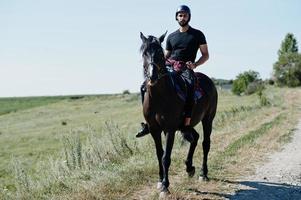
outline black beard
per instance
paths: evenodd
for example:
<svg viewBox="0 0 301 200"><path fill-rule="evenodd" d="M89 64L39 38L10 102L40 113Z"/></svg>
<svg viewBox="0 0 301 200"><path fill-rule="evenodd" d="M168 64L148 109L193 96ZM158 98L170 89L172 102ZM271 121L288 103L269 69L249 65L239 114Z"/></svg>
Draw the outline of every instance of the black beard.
<svg viewBox="0 0 301 200"><path fill-rule="evenodd" d="M188 25L188 21L181 21L183 22L179 21L178 22L181 27L186 27L184 26Z"/></svg>

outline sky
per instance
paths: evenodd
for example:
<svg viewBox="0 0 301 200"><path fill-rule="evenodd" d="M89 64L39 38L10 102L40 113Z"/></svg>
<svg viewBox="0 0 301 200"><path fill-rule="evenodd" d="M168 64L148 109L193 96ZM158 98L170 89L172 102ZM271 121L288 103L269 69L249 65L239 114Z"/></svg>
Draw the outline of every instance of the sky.
<svg viewBox="0 0 301 200"><path fill-rule="evenodd" d="M205 64L198 67L195 71L203 72L212 78L234 79L238 74L248 70L253 70L260 73L261 78L266 79L271 77L273 66L277 59L277 53L282 41L287 33L293 33L298 41L301 41L301 26L299 25L301 17L301 0L232 0L227 1L213 0L178 1L174 0L154 0L150 1L136 0L121 1L113 0L43 0L0 0L0 97L35 96L120 93L126 90L137 93L143 80L142 69L142 59L139 50L141 43L140 32L149 35L160 36L167 30L168 34L178 29L178 25L175 19L175 12L179 5L185 4L189 6L192 14L190 25L202 31L205 35L207 40L210 58ZM165 41L161 45L165 48Z"/></svg>

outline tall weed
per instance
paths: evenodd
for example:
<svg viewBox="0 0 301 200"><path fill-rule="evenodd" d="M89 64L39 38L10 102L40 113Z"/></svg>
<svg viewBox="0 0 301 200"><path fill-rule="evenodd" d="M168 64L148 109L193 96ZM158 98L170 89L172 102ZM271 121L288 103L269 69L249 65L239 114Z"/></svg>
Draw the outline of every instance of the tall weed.
<svg viewBox="0 0 301 200"><path fill-rule="evenodd" d="M82 146L81 141L79 135L74 136L76 137L66 137L66 136L63 138L64 150L65 159L67 167L70 169L82 168Z"/></svg>
<svg viewBox="0 0 301 200"><path fill-rule="evenodd" d="M13 157L11 164L11 165L15 180L16 193L16 197L21 198L25 197L28 194L30 194L33 187L33 183L31 178L29 177L28 173L24 168L20 161L18 159L14 158Z"/></svg>
<svg viewBox="0 0 301 200"><path fill-rule="evenodd" d="M80 184L81 181L98 182L99 177L104 176L103 171L112 170L112 165L120 163L134 155L135 153L140 152L137 143L129 139L121 130L117 124L112 122L105 122L105 130L100 133L90 127L86 128L88 137L85 141L82 140L75 130L71 130L69 135L62 138L63 148L58 158L52 157L47 161L41 162L37 168L36 176L34 175L29 176L27 171L22 166L20 162L16 159L12 161L15 177L15 183L17 192L16 195L23 196L26 194L35 198L50 197L58 193L76 190L76 185ZM109 173L117 173L113 171Z"/></svg>

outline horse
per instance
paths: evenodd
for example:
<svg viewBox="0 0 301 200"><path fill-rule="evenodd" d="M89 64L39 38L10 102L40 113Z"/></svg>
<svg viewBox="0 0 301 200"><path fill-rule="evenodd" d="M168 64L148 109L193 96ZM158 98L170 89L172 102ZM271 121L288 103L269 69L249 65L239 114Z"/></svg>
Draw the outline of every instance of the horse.
<svg viewBox="0 0 301 200"><path fill-rule="evenodd" d="M166 67L165 62L164 52L161 46L167 32L158 38L153 36L145 37L140 31L140 36L142 43L140 50L143 60L144 75L146 86L146 92L144 96L143 109L143 114L155 144L157 157L159 165L159 176L158 189L161 189L161 193L169 194L168 188L170 184L168 174L171 161L171 155L175 137L175 133L183 123L183 115L185 102L176 92L172 83L173 81ZM218 96L216 88L212 80L206 75L197 72L195 73L198 78L198 84L202 86L203 96L195 102L192 113L191 124L192 127L196 126L202 120L203 132L203 161L200 176L203 180L208 180L208 173L207 160L210 147L210 137L212 130L212 123L216 113ZM195 168L193 165L193 155L200 135L192 128L191 134L194 140L189 140L190 145L187 157L185 162L186 166L186 172L192 177L195 173ZM161 133L164 132L166 139L165 149L163 151Z"/></svg>

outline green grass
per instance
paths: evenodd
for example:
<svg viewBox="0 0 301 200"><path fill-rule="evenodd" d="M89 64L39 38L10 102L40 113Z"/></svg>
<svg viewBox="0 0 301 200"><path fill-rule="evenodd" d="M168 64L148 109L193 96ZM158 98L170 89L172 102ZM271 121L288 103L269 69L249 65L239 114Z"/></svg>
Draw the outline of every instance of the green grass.
<svg viewBox="0 0 301 200"><path fill-rule="evenodd" d="M246 145L254 143L254 141L262 135L266 133L267 133L267 131L277 124L279 124L283 119L283 113L281 113L271 121L266 123L263 123L258 129L254 130L251 131L241 137L240 138L229 145L222 154L221 156L223 157L230 156L234 156L238 150L242 148Z"/></svg>
<svg viewBox="0 0 301 200"><path fill-rule="evenodd" d="M253 130L248 131L242 135L242 136L235 140L229 143L229 144L226 148L221 151L217 152L217 154L212 161L212 166L213 172L222 170L225 167L226 163L234 157L238 156L238 152L239 152L244 149L248 149L250 147L248 146L253 146L257 139L261 137L262 135L266 134L274 127L284 122L285 117L285 113L281 113L276 116L270 121L263 123L257 128Z"/></svg>
<svg viewBox="0 0 301 200"><path fill-rule="evenodd" d="M30 97L10 98L0 98L0 115L6 114L12 112L14 112L39 106L43 106L48 105L48 104L57 102L61 100L67 99L70 97L59 96L57 97Z"/></svg>
<svg viewBox="0 0 301 200"><path fill-rule="evenodd" d="M87 96L81 98L59 97L24 98L0 99L0 104L6 106L1 110L8 110L0 115L0 197L8 199L22 197L22 199L98 199L132 199L136 190L150 183L155 184L158 177L158 169L154 145L150 136L136 140L135 135L143 118L141 105L138 93L129 95L109 95ZM288 124L288 129L292 130L297 118L295 106L300 98L300 90L296 89L279 88L269 87L265 92L267 98L272 104L268 106L262 106L257 95L245 96L240 97L223 90L219 91L218 111L214 123L214 129L212 137L212 147L209 157L209 175L221 176L222 173L227 171L228 165L220 167L225 163L241 154L237 153L248 148L262 138L270 134L270 130L281 124ZM187 143L183 143L178 134L177 135L172 156L171 176L175 176L182 173L185 167L183 163L188 149ZM196 167L200 166L202 155L201 141L199 143L195 156ZM288 133L280 134L277 140L282 143L288 137ZM202 134L202 128L200 124L196 128L198 132ZM235 162L232 162L231 167L235 166ZM289 117L283 117L285 112ZM291 101L287 100L292 95ZM287 122L290 117L291 122ZM182 183L178 183L180 188Z"/></svg>
<svg viewBox="0 0 301 200"><path fill-rule="evenodd" d="M46 98L46 102L35 100L37 107L29 106L27 108L23 106L18 111L6 114L0 116L0 182L1 188L7 188L15 189L11 167L11 163L12 157L19 160L25 170L31 175L36 173L39 162L48 161L49 157L58 157L64 148L64 136L68 136L79 135L84 141L88 137L89 133L98 135L106 130L105 122L110 121L121 123L121 127L127 129L132 126L135 122L129 124L126 115L136 117L136 122L141 120L142 115L137 115L142 111L137 109L139 105L138 96L134 94L132 95L115 95L87 96L84 98L73 100L68 97L62 98L58 101L49 103L51 98ZM6 103L8 111L16 108L15 103L10 104ZM21 100L28 101L28 98L15 100L15 102L22 102L19 104L26 105ZM132 127L133 137L139 124L135 128ZM64 121L66 125L62 125Z"/></svg>

